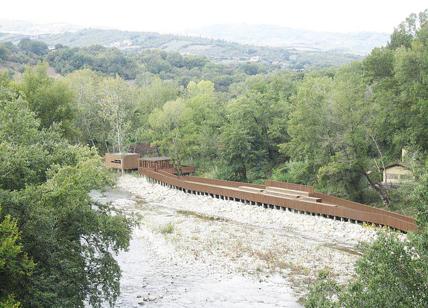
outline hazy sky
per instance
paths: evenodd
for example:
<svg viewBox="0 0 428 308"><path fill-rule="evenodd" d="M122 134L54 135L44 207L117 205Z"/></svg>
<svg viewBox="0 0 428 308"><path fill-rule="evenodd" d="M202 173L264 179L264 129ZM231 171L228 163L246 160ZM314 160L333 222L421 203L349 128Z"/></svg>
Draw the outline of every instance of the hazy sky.
<svg viewBox="0 0 428 308"><path fill-rule="evenodd" d="M32 21L42 23L63 22L92 27L98 26L128 30L170 32L178 32L182 30L212 24L240 23L259 24L271 24L312 30L345 32L354 31L366 31L391 32L396 25L412 12L418 12L428 8L428 1L424 0L277 0L6 0L2 0L0 11L0 19L15 19Z"/></svg>

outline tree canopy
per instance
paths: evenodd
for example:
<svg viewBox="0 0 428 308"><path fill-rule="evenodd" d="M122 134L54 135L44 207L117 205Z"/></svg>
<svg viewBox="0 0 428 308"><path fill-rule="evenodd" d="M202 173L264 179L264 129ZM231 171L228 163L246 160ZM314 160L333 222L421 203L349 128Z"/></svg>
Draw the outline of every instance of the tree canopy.
<svg viewBox="0 0 428 308"><path fill-rule="evenodd" d="M110 207L102 207L94 205L88 194L91 190L102 188L112 183L111 175L102 165L95 149L71 144L64 138L63 131L57 126L44 127L43 122L32 109L32 103L26 100L26 95L20 92L6 77L2 77L0 88L0 202L2 209L0 216L0 301L12 306L17 305L42 307L63 306L83 307L85 300L97 307L106 301L113 304L119 292L120 269L113 257L114 253L127 248L130 235L130 221L122 215L112 216ZM51 89L41 88L35 81L35 88L42 97L45 89L49 94ZM43 118L45 110L39 108ZM41 83L48 81L42 78ZM31 80L40 81L36 78Z"/></svg>

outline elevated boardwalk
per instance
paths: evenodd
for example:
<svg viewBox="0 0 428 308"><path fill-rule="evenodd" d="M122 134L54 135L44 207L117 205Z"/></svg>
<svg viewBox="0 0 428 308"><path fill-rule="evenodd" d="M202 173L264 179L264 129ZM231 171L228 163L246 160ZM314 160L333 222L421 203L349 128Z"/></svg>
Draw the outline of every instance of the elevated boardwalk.
<svg viewBox="0 0 428 308"><path fill-rule="evenodd" d="M317 192L311 187L302 185L280 182L269 180L263 185L245 183L212 179L190 176L178 176L172 173L171 170L157 170L139 167L139 173L151 180L162 185L189 193L200 195L206 195L225 200L232 200L254 205L262 206L266 208L273 208L297 212L305 214L322 216L333 219L348 221L356 223L367 223L382 226L386 226L404 232L415 231L417 227L414 219L410 217L376 208Z"/></svg>

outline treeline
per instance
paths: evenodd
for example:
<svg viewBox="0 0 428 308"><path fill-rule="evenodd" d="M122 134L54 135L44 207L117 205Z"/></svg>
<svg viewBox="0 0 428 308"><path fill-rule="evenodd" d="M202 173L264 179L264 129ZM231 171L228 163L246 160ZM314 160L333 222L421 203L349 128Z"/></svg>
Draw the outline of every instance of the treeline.
<svg viewBox="0 0 428 308"><path fill-rule="evenodd" d="M362 58L339 50L331 50L325 51L317 50L316 46L309 46L314 50L298 50L291 48L278 48L255 45L240 44L232 41L210 39L202 37L142 32L134 32L106 29L83 29L79 31L53 34L46 34L35 36L27 36L20 34L0 34L0 40L17 42L25 37L43 41L50 46L61 45L73 47L88 47L94 45L99 45L107 47L116 47L129 53L138 53L142 51L154 49L195 56L205 57L216 63L221 64L254 61L270 66L274 64L289 69L304 69L319 68L329 66L338 66ZM370 41L367 45L373 45ZM361 40L360 36L357 40Z"/></svg>
<svg viewBox="0 0 428 308"><path fill-rule="evenodd" d="M363 64L368 80L365 96L373 97L368 113L357 123L361 126L351 126L349 144L361 144L353 152L344 152L345 156L354 153L355 160L348 162L359 161L358 156L366 152L365 144L370 144L370 139L376 140L375 152L379 153L377 159L381 160L380 153L388 158L403 145L412 150L412 162L420 165L414 169L415 181L406 188L406 206L415 207L418 231L404 237L394 233L380 233L378 238L371 244L363 246L363 256L356 262L356 276L344 285L340 285L330 274L328 270L321 272L318 281L312 285L304 306L312 307L428 307L428 161L427 156L428 120L428 10L418 15L413 14L395 30L387 48L375 49ZM360 109L348 110L349 114L358 113ZM357 136L352 132L360 132Z"/></svg>

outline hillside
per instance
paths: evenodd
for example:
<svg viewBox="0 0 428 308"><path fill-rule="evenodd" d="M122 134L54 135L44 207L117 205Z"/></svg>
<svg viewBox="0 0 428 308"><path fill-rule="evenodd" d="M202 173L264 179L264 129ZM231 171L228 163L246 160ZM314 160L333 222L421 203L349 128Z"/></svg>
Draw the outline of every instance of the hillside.
<svg viewBox="0 0 428 308"><path fill-rule="evenodd" d="M224 63L257 62L269 65L278 65L282 67L299 70L307 68L335 66L350 62L361 57L339 51L328 51L314 50L306 51L289 48L278 48L247 45L221 40L217 40L198 37L142 32L133 32L116 30L84 29L79 31L50 34L41 34L35 35L0 33L0 41L10 41L17 43L24 37L43 41L52 46L59 44L74 47L85 47L93 45L101 45L107 47L115 47L122 50L131 51L139 51L147 49L158 49L170 52L178 52L183 55L194 55L207 57L218 63Z"/></svg>
<svg viewBox="0 0 428 308"><path fill-rule="evenodd" d="M334 50L361 55L367 55L373 48L385 45L389 38L389 34L384 33L368 32L343 33L335 32L325 32L311 31L271 25L226 24L228 25L214 25L188 30L185 34L229 41L260 46L265 46L289 48L300 50L323 51Z"/></svg>

